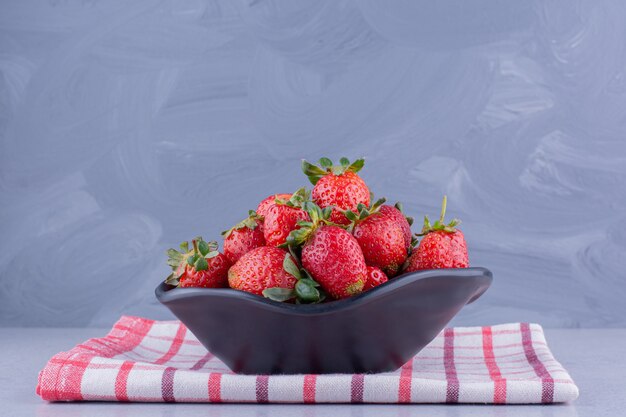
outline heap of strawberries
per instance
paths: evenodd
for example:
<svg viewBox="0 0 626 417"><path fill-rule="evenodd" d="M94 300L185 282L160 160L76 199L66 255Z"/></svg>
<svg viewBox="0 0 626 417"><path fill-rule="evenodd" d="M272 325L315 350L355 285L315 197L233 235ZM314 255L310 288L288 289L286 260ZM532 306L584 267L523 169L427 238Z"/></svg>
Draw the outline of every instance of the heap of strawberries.
<svg viewBox="0 0 626 417"><path fill-rule="evenodd" d="M432 224L426 215L421 233L413 235L411 229L412 219L403 215L401 204L386 205L384 197L371 204L372 194L358 173L364 165L363 158L352 162L343 157L337 166L327 158L321 158L318 166L303 160L301 169L314 186L310 192L304 187L291 194L274 194L261 201L255 211L250 211L248 217L223 233L223 253L219 253L217 241L207 242L200 237L180 245L180 250L170 249L168 262L173 271L165 283L182 287L232 288L267 297L276 301L293 301L297 303L316 303L328 299L340 299L352 296L375 287L401 274L419 270L443 268L467 268L469 264L466 244L463 233L457 227L459 220L444 224L446 201L445 196L440 218Z"/></svg>

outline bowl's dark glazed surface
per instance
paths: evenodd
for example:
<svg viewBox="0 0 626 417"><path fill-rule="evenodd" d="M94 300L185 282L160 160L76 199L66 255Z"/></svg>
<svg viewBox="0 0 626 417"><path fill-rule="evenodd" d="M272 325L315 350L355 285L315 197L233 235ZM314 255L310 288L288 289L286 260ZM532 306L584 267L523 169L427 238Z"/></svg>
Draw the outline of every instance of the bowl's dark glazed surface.
<svg viewBox="0 0 626 417"><path fill-rule="evenodd" d="M382 285L355 297L316 305L298 305L276 302L248 293L231 289L175 288L162 283L156 288L156 297L179 318L207 349L219 358L234 372L248 374L340 373L360 373L392 371L398 368L429 343L465 304L471 303L483 294L492 282L492 273L484 268L421 270L395 278Z"/></svg>

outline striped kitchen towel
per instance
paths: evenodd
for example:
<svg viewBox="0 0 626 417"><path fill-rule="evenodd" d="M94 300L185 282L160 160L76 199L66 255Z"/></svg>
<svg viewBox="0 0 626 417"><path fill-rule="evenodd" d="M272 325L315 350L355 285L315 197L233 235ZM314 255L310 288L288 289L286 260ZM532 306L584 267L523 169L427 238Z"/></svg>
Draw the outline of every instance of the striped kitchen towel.
<svg viewBox="0 0 626 417"><path fill-rule="evenodd" d="M572 401L578 397L578 389L567 372L553 357L547 345L541 325L518 323L492 326L447 328L416 356L395 372L375 374L287 375L236 375L204 348L187 328L178 321L154 321L142 318L123 316L106 337L87 340L69 351L56 354L40 373L37 393L46 401L216 402L299 403L552 403Z"/></svg>

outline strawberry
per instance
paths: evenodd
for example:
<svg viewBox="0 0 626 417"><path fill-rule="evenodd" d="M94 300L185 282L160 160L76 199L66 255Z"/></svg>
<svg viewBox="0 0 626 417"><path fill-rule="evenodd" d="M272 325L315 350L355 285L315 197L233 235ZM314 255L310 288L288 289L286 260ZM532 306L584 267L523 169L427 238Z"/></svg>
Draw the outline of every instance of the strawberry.
<svg viewBox="0 0 626 417"><path fill-rule="evenodd" d="M259 295L263 295L263 291L270 288L278 288L285 289L290 291L294 289L295 285L298 280L295 276L285 270L283 266L286 257L295 262L290 254L286 250L276 247L264 246L253 249L245 254L232 266L228 272L228 283L231 288L248 292Z"/></svg>
<svg viewBox="0 0 626 417"><path fill-rule="evenodd" d="M413 237L411 229L411 225L413 224L413 218L404 216L402 209L402 204L398 202L394 206L386 205L380 206L379 211L381 215L391 218L395 223L399 225L403 232L405 243L407 248L411 248L413 241Z"/></svg>
<svg viewBox="0 0 626 417"><path fill-rule="evenodd" d="M367 279L366 283L364 287L364 291L366 291L384 283L388 281L388 278L383 271L376 267L367 266Z"/></svg>
<svg viewBox="0 0 626 417"><path fill-rule="evenodd" d="M363 254L355 238L343 228L329 224L329 219L332 209L329 207L323 210L310 201L304 205L311 218L311 222L301 222L302 228L291 232L287 240L287 244L293 247L302 245L301 258L303 267L321 286L324 291L331 297L337 299L345 298L362 292L367 278L367 271Z"/></svg>
<svg viewBox="0 0 626 417"><path fill-rule="evenodd" d="M227 257L217 251L218 246L216 242L205 242L200 236L192 241L193 248L190 250L188 242L183 242L180 246L181 252L174 249L169 249L167 253L169 257L168 264L173 268L173 273L166 279L166 283L180 287L195 287L216 288L225 287L227 284L228 270L231 265L231 263Z"/></svg>
<svg viewBox="0 0 626 417"><path fill-rule="evenodd" d="M229 260L233 264L243 255L253 249L261 246L265 246L265 240L263 230L261 226L263 219L250 209L248 217L230 229L221 233L224 237L224 254Z"/></svg>
<svg viewBox="0 0 626 417"><path fill-rule="evenodd" d="M206 270L200 270L194 267L187 266L187 270L184 276L180 278L179 287L194 287L217 288L227 287L228 270L232 264L222 253L218 253L215 257L210 258L206 258L207 266Z"/></svg>
<svg viewBox="0 0 626 417"><path fill-rule="evenodd" d="M462 231L455 227L461 222L457 219L453 219L448 225L444 224L444 217L446 209L447 200L446 196L444 196L440 218L432 226L427 216L425 217L423 230L419 235L423 237L409 259L407 265L405 272L409 272L427 269L454 268L465 268L469 267L469 262L466 242Z"/></svg>
<svg viewBox="0 0 626 417"><path fill-rule="evenodd" d="M292 195L288 201L278 200L273 204L269 206L265 216L263 230L265 241L268 246L278 246L284 244L290 232L299 228L298 221L305 221L309 220L309 215L301 208L304 201L308 199L308 193L303 187Z"/></svg>
<svg viewBox="0 0 626 417"><path fill-rule="evenodd" d="M256 212L259 216L264 217L267 215L267 211L271 205L275 204L277 200L289 200L293 194L275 194L270 196L269 196L260 202L256 210Z"/></svg>
<svg viewBox="0 0 626 417"><path fill-rule="evenodd" d="M406 260L408 255L404 232L402 228L395 219L379 212L379 208L386 200L380 199L369 208L361 204L358 207L359 215L349 210L345 212L346 217L352 222L349 228L362 250L366 264L380 268L385 274L391 277L396 275Z"/></svg>
<svg viewBox="0 0 626 417"><path fill-rule="evenodd" d="M316 288L320 286L300 264L296 255L292 248L290 248L290 253L285 256L283 263L283 269L296 278L297 281L293 289L289 289L276 287L264 289L262 295L275 301L285 301L295 299L296 303L319 303L325 299L325 293Z"/></svg>
<svg viewBox="0 0 626 417"><path fill-rule="evenodd" d="M311 164L305 160L302 161L302 170L314 186L311 195L314 202L322 209L332 206L334 208L330 217L330 221L337 224L346 225L350 222L341 211L347 210L356 211L358 204L370 205L370 190L357 173L364 166L364 159L358 159L351 164L347 158L341 158L339 166L334 166L331 160L327 158L320 158L320 166Z"/></svg>

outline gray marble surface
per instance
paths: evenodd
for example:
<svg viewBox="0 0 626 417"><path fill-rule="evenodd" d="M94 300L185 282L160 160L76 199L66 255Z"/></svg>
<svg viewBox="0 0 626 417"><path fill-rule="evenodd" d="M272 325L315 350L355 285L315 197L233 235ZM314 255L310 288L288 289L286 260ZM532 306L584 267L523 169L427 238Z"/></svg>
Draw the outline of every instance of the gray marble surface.
<svg viewBox="0 0 626 417"><path fill-rule="evenodd" d="M2 0L0 12L0 326L106 327L122 313L168 319L168 312L157 305L151 290L168 274L164 251L198 235L214 240L269 194L292 191L307 182L299 170L300 158L366 156L365 179L377 195L403 201L411 216L436 215L443 193L449 196L449 216L461 217L473 265L491 268L497 280L481 302L466 309L452 324L528 321L551 327L626 327L624 255L626 244L626 5L623 0L471 0L264 0L49 0Z"/></svg>
<svg viewBox="0 0 626 417"><path fill-rule="evenodd" d="M305 405L171 404L64 403L45 403L35 393L37 374L51 356L59 351L66 350L87 338L101 336L107 332L103 329L33 329L5 328L0 330L0 402L2 415L14 417L28 416L49 417L107 416L120 417L132 416L237 417L249 416L266 417L310 417L325 416L342 417L423 416L566 417L595 417L624 415L626 407L626 329L546 329L547 340L555 356L568 370L580 388L580 398L571 404L543 406L423 405Z"/></svg>

